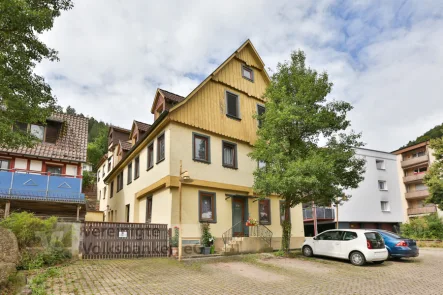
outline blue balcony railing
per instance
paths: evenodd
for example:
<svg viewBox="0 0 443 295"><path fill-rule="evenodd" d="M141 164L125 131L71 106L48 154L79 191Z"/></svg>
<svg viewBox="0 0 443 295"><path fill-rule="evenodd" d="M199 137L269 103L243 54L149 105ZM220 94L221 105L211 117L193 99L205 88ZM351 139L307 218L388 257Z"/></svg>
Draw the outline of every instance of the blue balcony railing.
<svg viewBox="0 0 443 295"><path fill-rule="evenodd" d="M16 170L0 170L0 198L7 199L33 200L78 203L85 203L85 195L81 192L82 182L82 178L77 176L59 175L50 175L49 173L43 172Z"/></svg>

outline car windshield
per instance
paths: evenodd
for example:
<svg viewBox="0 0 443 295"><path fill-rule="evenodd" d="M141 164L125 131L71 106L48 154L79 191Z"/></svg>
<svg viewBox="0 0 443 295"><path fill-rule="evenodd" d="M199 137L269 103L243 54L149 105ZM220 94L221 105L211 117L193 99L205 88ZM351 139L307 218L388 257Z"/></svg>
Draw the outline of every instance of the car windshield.
<svg viewBox="0 0 443 295"><path fill-rule="evenodd" d="M386 235L392 238L399 239L401 239L404 238L392 232L385 231L381 231L381 233Z"/></svg>

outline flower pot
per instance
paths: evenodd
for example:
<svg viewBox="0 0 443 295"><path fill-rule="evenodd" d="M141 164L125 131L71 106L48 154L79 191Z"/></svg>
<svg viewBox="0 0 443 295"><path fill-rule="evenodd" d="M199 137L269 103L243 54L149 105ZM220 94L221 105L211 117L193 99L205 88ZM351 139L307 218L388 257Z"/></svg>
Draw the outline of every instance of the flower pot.
<svg viewBox="0 0 443 295"><path fill-rule="evenodd" d="M211 247L202 247L200 248L201 250L201 254L206 255L212 254L210 253L211 251Z"/></svg>
<svg viewBox="0 0 443 295"><path fill-rule="evenodd" d="M178 255L178 247L172 247L172 255L173 257L177 257Z"/></svg>

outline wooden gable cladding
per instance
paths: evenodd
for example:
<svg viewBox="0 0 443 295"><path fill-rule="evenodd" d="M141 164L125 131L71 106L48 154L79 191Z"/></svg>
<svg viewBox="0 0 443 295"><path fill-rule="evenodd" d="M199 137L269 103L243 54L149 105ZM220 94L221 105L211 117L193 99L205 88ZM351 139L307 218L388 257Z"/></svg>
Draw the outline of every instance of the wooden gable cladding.
<svg viewBox="0 0 443 295"><path fill-rule="evenodd" d="M177 106L172 108L169 116L171 121L175 121L230 138L253 144L255 143L258 124L257 120L252 117L257 113L257 104L263 104L264 101L262 97L270 80L265 71L263 63L253 47L252 43L248 40L206 79L182 102ZM239 107L241 120L234 119L226 116L226 90L239 96ZM246 79L242 76L242 66L247 66L253 70L253 81Z"/></svg>
<svg viewBox="0 0 443 295"><path fill-rule="evenodd" d="M257 104L262 102L224 85L210 80L206 85L197 92L192 99L175 111L169 114L171 120L212 132L231 138L243 141L252 144L256 141L257 120L252 117L256 114ZM231 91L239 95L241 120L236 120L226 116L225 90Z"/></svg>

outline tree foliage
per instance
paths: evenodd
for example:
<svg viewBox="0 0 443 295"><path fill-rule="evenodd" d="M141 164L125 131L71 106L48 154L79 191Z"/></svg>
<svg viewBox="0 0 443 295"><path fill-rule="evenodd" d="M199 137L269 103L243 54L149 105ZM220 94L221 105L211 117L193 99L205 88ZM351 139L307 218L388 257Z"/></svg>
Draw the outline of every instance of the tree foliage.
<svg viewBox="0 0 443 295"><path fill-rule="evenodd" d="M107 151L108 144L107 133L107 127L105 130L104 128L99 131L99 133L92 142L88 143L87 152L87 161L93 166L93 170L96 171L97 165L101 158Z"/></svg>
<svg viewBox="0 0 443 295"><path fill-rule="evenodd" d="M266 163L264 167L256 169L254 173L254 190L261 196L276 194L284 200L284 207L282 211L285 215L283 226L282 250L287 251L289 247L291 228L289 217L290 208L299 204L313 201L318 204L331 204L349 188L356 188L363 179L365 161L355 156L355 147L361 147L360 134L348 133L343 132L351 125L345 116L352 108L349 103L341 101L326 101L326 96L331 92L332 86L326 73L319 74L314 70L305 66L305 54L301 51L291 53L291 60L278 64L277 71L271 78L271 82L264 95L267 100L265 114L256 117L262 121L262 126L258 131L258 138L250 155L252 159ZM319 142L326 142L322 146Z"/></svg>
<svg viewBox="0 0 443 295"><path fill-rule="evenodd" d="M426 202L437 204L440 209L443 209L443 138L433 139L430 142L430 147L434 150L434 154L435 160L430 167L429 170L424 179L425 183L428 187L430 195Z"/></svg>
<svg viewBox="0 0 443 295"><path fill-rule="evenodd" d="M426 141L433 139L439 138L443 137L443 124L439 125L438 125L429 130L422 135L418 137L414 140L413 141L409 141L405 146L401 147L401 149L406 147L410 146Z"/></svg>
<svg viewBox="0 0 443 295"><path fill-rule="evenodd" d="M47 118L56 110L56 98L52 95L50 86L44 81L43 77L39 76L34 73L35 64L45 59L52 61L58 60L56 51L48 47L39 39L38 35L52 28L55 18L59 16L62 10L69 10L72 6L71 0L10 0L8 1L0 1L0 147L32 146L35 142L35 137L26 132L13 131L12 126L18 127L16 122L29 123L45 123Z"/></svg>

